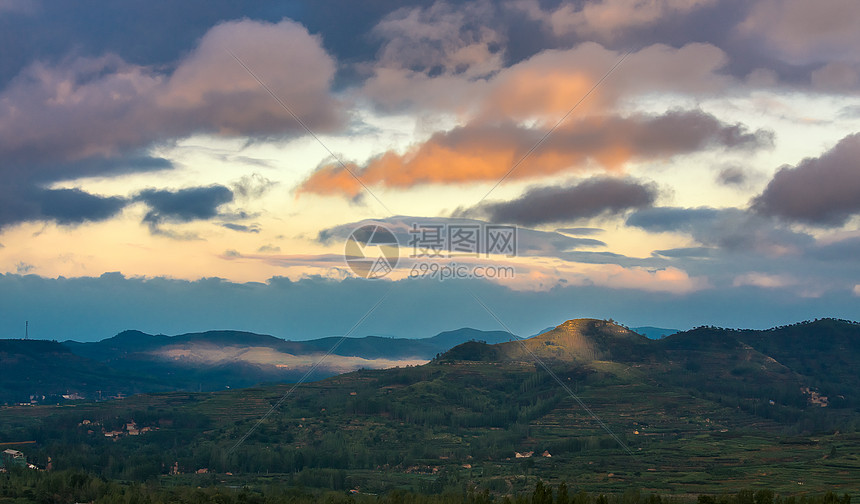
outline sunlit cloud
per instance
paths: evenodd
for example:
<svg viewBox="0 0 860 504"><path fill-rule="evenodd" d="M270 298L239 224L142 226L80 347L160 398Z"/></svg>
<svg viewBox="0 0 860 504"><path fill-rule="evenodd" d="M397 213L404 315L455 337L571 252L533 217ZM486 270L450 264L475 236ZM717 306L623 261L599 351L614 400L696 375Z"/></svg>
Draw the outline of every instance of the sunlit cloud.
<svg viewBox="0 0 860 504"><path fill-rule="evenodd" d="M535 146L549 131L510 124L490 124L474 123L435 135L403 154L389 151L371 160L364 166L350 165L345 168L338 163L326 164L317 169L300 187L300 191L321 194L341 194L354 197L363 191L362 184L395 188L406 188L422 184L448 184L470 182L494 182L503 178L520 179L581 172L591 167L618 173L631 161L659 160L708 148L737 149L754 149L769 145L773 139L768 131L750 131L742 125L723 123L711 115L698 111L671 111L659 116L592 117L561 126L535 150Z"/></svg>

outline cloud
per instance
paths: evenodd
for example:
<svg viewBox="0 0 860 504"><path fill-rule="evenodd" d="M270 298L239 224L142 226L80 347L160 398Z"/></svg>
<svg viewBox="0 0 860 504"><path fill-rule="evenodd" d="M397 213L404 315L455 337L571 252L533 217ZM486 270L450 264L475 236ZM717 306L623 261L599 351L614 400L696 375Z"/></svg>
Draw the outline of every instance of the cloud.
<svg viewBox="0 0 860 504"><path fill-rule="evenodd" d="M234 53L252 70L313 130L328 130L340 124L339 105L328 92L335 69L335 62L323 49L320 38L310 35L305 27L286 19L276 24L245 20L222 23L209 30L197 47L171 74L165 92L156 95L157 104L179 114L187 123L186 128L202 129L229 135L279 135L304 131L287 112L281 109L250 75L232 59L228 51Z"/></svg>
<svg viewBox="0 0 860 504"><path fill-rule="evenodd" d="M806 250L814 244L814 239L808 234L791 230L773 219L740 209L734 208L717 209L708 207L689 208L665 207L644 208L631 214L626 220L626 225L652 232L674 232L688 235L705 247L714 247L733 252L752 252L770 257L797 256L804 254Z"/></svg>
<svg viewBox="0 0 860 504"><path fill-rule="evenodd" d="M242 176L240 180L230 185L236 200L254 200L261 197L278 184L278 182L273 181L257 173Z"/></svg>
<svg viewBox="0 0 860 504"><path fill-rule="evenodd" d="M126 199L115 197L99 197L77 189L46 190L42 193L44 197L41 211L43 216L56 221L61 224L67 224L80 223L86 221L97 221L107 219L117 214L127 203Z"/></svg>
<svg viewBox="0 0 860 504"><path fill-rule="evenodd" d="M605 215L615 215L630 209L652 206L657 194L656 186L628 179L594 177L569 186L557 186L535 187L528 190L521 196L514 200L496 203L484 203L463 212L467 214L485 214L491 222L504 222L530 226L561 222L568 222Z"/></svg>
<svg viewBox="0 0 860 504"><path fill-rule="evenodd" d="M856 20L860 17L860 4L852 0L824 0L813 2L802 0L762 0L753 3L747 18L739 26L740 33L763 42L766 49L785 61L798 65L816 62L841 61L858 61L858 54L855 49L860 43L860 32L857 28Z"/></svg>
<svg viewBox="0 0 860 504"><path fill-rule="evenodd" d="M87 176L113 176L119 174L169 168L171 162L141 154L153 146L197 133L246 137L280 137L304 134L303 128L230 56L229 49L244 61L310 127L318 131L331 131L343 124L341 105L329 92L336 65L322 47L320 39L289 19L276 23L242 20L222 23L210 29L190 52L172 66L162 67L136 65L110 53L97 57L68 57L56 63L38 61L29 65L0 92L0 154L4 183L27 193L55 182ZM7 212L4 223L41 218L40 212ZM31 204L25 201L12 201L21 208ZM243 181L257 184L255 192L264 180Z"/></svg>
<svg viewBox="0 0 860 504"><path fill-rule="evenodd" d="M324 243L342 242L356 230L370 224L383 226L392 232L398 241L400 259L396 267L385 279L392 281L421 277L420 272L436 267L443 268L454 260L462 271L508 271L503 275L477 276L500 284L514 291L546 291L569 286L599 286L614 289L630 289L653 292L688 293L708 288L707 278L692 276L680 268L655 259L633 260L617 254L594 252L583 250L606 245L601 241L585 238L575 238L560 234L521 227L515 229L515 252L512 256L499 253L485 254L483 248L479 246L479 254L449 253L448 233L453 228L476 227L484 244L483 231L494 226L479 220L460 218L428 218L394 217L385 219L352 223L325 230L318 239ZM343 257L329 256L276 256L244 257L307 273L315 271L323 273L331 270L338 263L343 264ZM442 238L439 254L428 255L423 252L423 230L438 228Z"/></svg>
<svg viewBox="0 0 860 504"><path fill-rule="evenodd" d="M203 220L212 219L218 216L220 206L233 201L233 192L225 186L217 185L203 187L193 187L174 191L150 189L142 191L135 197L135 201L140 201L146 204L150 209L143 218L143 222L149 225L151 232L165 234L160 225L166 222L184 223L196 220Z"/></svg>
<svg viewBox="0 0 860 504"><path fill-rule="evenodd" d="M260 231L259 226L252 224L253 225L248 225L233 223L222 223L221 226L228 229L239 232L252 233L259 233Z"/></svg>
<svg viewBox="0 0 860 504"><path fill-rule="evenodd" d="M627 225L641 228L650 231L658 232L689 231L696 228L702 223L712 222L718 218L721 213L718 209L705 207L695 208L665 207L658 207L637 212L628 217L626 221Z"/></svg>
<svg viewBox="0 0 860 504"><path fill-rule="evenodd" d="M555 35L561 36L573 33L582 36L591 36L611 40L631 29L647 27L664 21L668 18L677 17L716 4L718 0L653 0L645 2L637 0L598 0L576 5L572 3L564 3L553 11L543 11L536 0L519 2L520 7L532 17L541 20L548 25Z"/></svg>
<svg viewBox="0 0 860 504"><path fill-rule="evenodd" d="M761 194L753 200L752 208L762 214L775 216L788 220L827 226L836 226L844 224L851 216L860 213L860 132L844 137L831 149L816 158L806 158L795 167L787 166L783 167L777 172Z"/></svg>
<svg viewBox="0 0 860 504"><path fill-rule="evenodd" d="M559 126L538 148L534 148L548 130L520 126L510 123L473 123L433 135L425 142L414 146L404 154L389 151L372 159L363 166L350 165L350 171L368 185L395 188L404 188L422 184L446 184L481 181L498 181L529 152L528 158L509 174L511 179L521 179L584 170L593 164L607 170L621 170L629 161L664 159L709 148L740 149L753 149L772 144L772 134L762 130L751 132L741 124L727 124L702 111L676 111L656 116L634 115L629 117L609 116L590 117ZM300 185L299 191L320 194L343 194L354 198L363 188L351 173L338 164L332 163L320 167Z"/></svg>
<svg viewBox="0 0 860 504"><path fill-rule="evenodd" d="M86 162L59 163L34 172L4 168L0 170L4 181L0 186L0 228L28 221L52 221L64 225L72 225L105 220L118 214L127 203L126 197L96 195L88 193L80 189L47 189L43 187L51 181L103 173L109 171L115 174L160 170L172 167L172 163L166 159L134 154L121 159L92 159Z"/></svg>
<svg viewBox="0 0 860 504"><path fill-rule="evenodd" d="M810 248L808 253L811 258L830 263L860 262L860 236L852 236L845 238L839 239L822 243L817 243L815 247Z"/></svg>
<svg viewBox="0 0 860 504"><path fill-rule="evenodd" d="M256 250L260 253L276 253L281 251L280 247L272 245L273 244L267 244L260 247Z"/></svg>
<svg viewBox="0 0 860 504"><path fill-rule="evenodd" d="M478 1L455 5L444 2L436 2L428 7L401 8L389 14L374 27L373 34L384 42L377 59L377 65L386 68L400 68L440 75L461 75L468 78L489 76L502 68L504 54L502 50L504 41L501 34L489 27L488 18L495 17L496 11L491 2Z"/></svg>
<svg viewBox="0 0 860 504"><path fill-rule="evenodd" d="M569 228L562 228L556 229L556 232L577 236L589 236L603 233L606 231L600 228L582 227L573 227Z"/></svg>
<svg viewBox="0 0 860 504"><path fill-rule="evenodd" d="M713 256L714 249L709 247L683 247L681 248L677 248L661 250L655 250L652 254L656 256L661 256L669 258L708 258Z"/></svg>
<svg viewBox="0 0 860 504"><path fill-rule="evenodd" d="M385 16L372 30L372 35L381 45L376 59L363 65L370 74L361 89L361 94L371 99L375 105L387 111L422 108L435 111L467 108L476 96L473 83L479 83L504 68L504 36L492 27L498 10L494 3L482 1L461 3L457 5L439 1L428 7L404 7Z"/></svg>
<svg viewBox="0 0 860 504"><path fill-rule="evenodd" d="M707 279L690 277L688 273L676 267L668 267L654 270L640 267L628 268L613 264L594 266L587 274L588 282L594 285L616 289L634 289L649 292L666 292L676 294L688 294L708 287Z"/></svg>
<svg viewBox="0 0 860 504"><path fill-rule="evenodd" d="M367 225L380 225L391 231L399 243L402 256L413 252L412 244L420 234L421 230L438 227L445 234L448 228L457 226L476 227L483 232L490 223L482 220L462 217L421 217L398 216L382 219L366 220L343 224L321 230L316 238L320 244L345 243L348 237L356 230ZM555 232L537 230L519 227L516 231L516 242L517 252L520 256L557 255L574 249L601 247L607 245L602 241L590 238L581 238L568 236Z"/></svg>
<svg viewBox="0 0 860 504"><path fill-rule="evenodd" d="M532 121L538 118L545 125L553 124L577 102L625 53L603 47L595 42L584 42L571 48L544 50L524 60L502 69L488 77L479 77L464 73L438 73L423 67L414 69L404 64L381 63L372 69L372 74L361 89L361 94L383 109L437 112L451 112L464 119ZM690 43L677 48L661 44L650 45L630 54L615 74L600 85L599 92L594 93L577 111L577 115L602 114L621 101L652 93L706 95L725 89L735 80L721 72L729 60L722 50L710 44Z"/></svg>
<svg viewBox="0 0 860 504"><path fill-rule="evenodd" d="M752 272L735 277L733 284L735 286L753 286L763 288L774 289L787 287L797 285L798 280L792 276L784 274L778 275L769 274L758 272Z"/></svg>
<svg viewBox="0 0 860 504"><path fill-rule="evenodd" d="M728 186L739 186L744 184L747 180L747 175L742 168L735 166L731 166L721 169L717 176L717 180L720 184Z"/></svg>
<svg viewBox="0 0 860 504"><path fill-rule="evenodd" d="M33 270L34 266L30 264L26 263L20 260L15 266L16 272L18 274L26 274Z"/></svg>
<svg viewBox="0 0 860 504"><path fill-rule="evenodd" d="M813 88L826 92L856 92L860 83L860 66L849 64L842 62L831 62L812 72L811 77Z"/></svg>
<svg viewBox="0 0 860 504"><path fill-rule="evenodd" d="M79 189L59 189L51 190L32 187L17 187L13 185L0 188L0 228L24 221L52 221L62 225L73 225L106 220L118 214L129 203L125 198L115 197L105 197L91 194Z"/></svg>

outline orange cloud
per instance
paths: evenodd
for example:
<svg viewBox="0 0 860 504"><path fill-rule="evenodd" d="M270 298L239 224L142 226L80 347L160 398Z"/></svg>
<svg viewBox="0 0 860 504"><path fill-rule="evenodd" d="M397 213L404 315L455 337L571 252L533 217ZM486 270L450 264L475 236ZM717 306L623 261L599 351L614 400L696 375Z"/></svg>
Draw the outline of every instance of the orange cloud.
<svg viewBox="0 0 860 504"><path fill-rule="evenodd" d="M596 43L584 43L568 50L548 50L482 78L448 72L434 77L385 58L362 89L362 94L382 109L403 109L445 111L458 115L461 126L439 133L404 152L388 151L362 165L347 164L348 171L336 163L321 165L299 188L299 193L358 195L362 188L356 176L366 185L401 189L422 184L445 184L498 181L549 132L622 56ZM576 108L575 114L568 119L510 175L514 179L532 178L595 167L613 171L622 170L629 161L662 159L714 145L734 147L750 140L741 126L726 125L699 111L681 112L671 111L661 116L619 116L615 110L621 99L654 92L691 94L710 93L725 86L727 79L717 73L727 60L722 50L708 44L689 44L681 48L655 44L630 55L617 72Z"/></svg>
<svg viewBox="0 0 860 504"><path fill-rule="evenodd" d="M712 146L731 148L756 147L771 140L764 132L749 133L741 125L728 125L701 111L673 111L660 116L591 116L558 128L509 175L513 179L522 179L580 170L595 165L607 170L619 171L631 160L662 159ZM366 185L400 188L423 184L448 184L499 180L538 143L548 130L541 128L529 128L511 123L485 123L477 121L437 134L402 154L390 151L371 160L364 166L348 165L349 172L338 164L327 164L315 171L299 188L300 193L357 195L362 188L356 177Z"/></svg>
<svg viewBox="0 0 860 504"><path fill-rule="evenodd" d="M547 118L554 117L556 121L575 104L577 99L584 96L594 85L596 79L591 73L579 68L574 69L557 66L534 65L524 67L517 71L502 74L497 80L496 85L488 95L480 113L483 117L496 118ZM579 106L603 109L600 97L595 96L593 100Z"/></svg>

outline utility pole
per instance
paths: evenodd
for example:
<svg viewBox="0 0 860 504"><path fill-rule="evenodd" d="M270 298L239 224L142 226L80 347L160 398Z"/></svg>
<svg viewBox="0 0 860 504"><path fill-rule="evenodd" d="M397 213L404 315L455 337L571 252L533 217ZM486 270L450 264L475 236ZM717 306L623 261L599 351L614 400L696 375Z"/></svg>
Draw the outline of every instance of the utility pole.
<svg viewBox="0 0 860 504"><path fill-rule="evenodd" d="M23 339L27 340L28 338L28 329L29 321L25 321L25 338Z"/></svg>

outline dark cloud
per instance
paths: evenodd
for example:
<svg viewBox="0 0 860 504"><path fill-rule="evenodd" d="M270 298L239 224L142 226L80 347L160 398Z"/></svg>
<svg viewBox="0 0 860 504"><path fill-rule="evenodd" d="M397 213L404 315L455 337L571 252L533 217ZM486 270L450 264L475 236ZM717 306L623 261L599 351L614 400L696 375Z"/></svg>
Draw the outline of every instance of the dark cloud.
<svg viewBox="0 0 860 504"><path fill-rule="evenodd" d="M47 190L42 193L41 212L43 217L54 220L61 224L76 224L88 221L96 221L105 220L112 217L122 210L127 204L127 199L116 197L102 197L93 195L78 189L60 189L58 190Z"/></svg>
<svg viewBox="0 0 860 504"><path fill-rule="evenodd" d="M669 258L708 258L713 256L714 249L707 247L686 247L684 248L678 248L662 250L655 250L652 254Z"/></svg>
<svg viewBox="0 0 860 504"><path fill-rule="evenodd" d="M129 202L125 198L97 196L78 189L61 189L51 190L34 187L8 185L0 189L0 228L26 221L51 221L64 225L72 225L105 220L117 215Z"/></svg>
<svg viewBox="0 0 860 504"><path fill-rule="evenodd" d="M373 35L384 41L377 59L377 64L387 68L400 68L422 73L437 75L465 74L475 77L484 77L498 70L501 64L504 46L502 37L492 26L497 25L492 18L499 12L491 2L466 2L456 5L439 1L426 8L412 7L400 8L385 16L373 29Z"/></svg>
<svg viewBox="0 0 860 504"><path fill-rule="evenodd" d="M85 161L63 162L40 162L29 166L10 162L4 163L0 171L3 177L3 183L0 187L0 228L28 221L52 221L67 225L79 224L84 222L105 220L119 213L128 202L125 198L114 196L96 196L79 189L43 189L52 182L90 176L118 175L135 172L144 172L170 169L174 166L169 160L133 152L128 155L111 158L96 157Z"/></svg>
<svg viewBox="0 0 860 504"><path fill-rule="evenodd" d="M824 261L843 261L860 262L860 237L852 237L846 239L819 245L810 250L809 255L816 259Z"/></svg>
<svg viewBox="0 0 860 504"><path fill-rule="evenodd" d="M221 226L234 231L249 233L260 233L260 228L255 225L248 225L233 223L227 223L222 223Z"/></svg>
<svg viewBox="0 0 860 504"><path fill-rule="evenodd" d="M816 158L807 158L794 167L782 167L774 176L762 193L753 200L752 208L764 215L776 216L791 221L796 221L828 226L842 225L853 215L860 213L860 132L844 137L835 147Z"/></svg>
<svg viewBox="0 0 860 504"><path fill-rule="evenodd" d="M267 244L260 247L259 247L257 251L261 253L276 253L281 251L280 247L269 244Z"/></svg>
<svg viewBox="0 0 860 504"><path fill-rule="evenodd" d="M211 219L218 214L218 206L233 201L233 192L225 186L216 185L206 187L194 187L175 191L150 189L139 192L137 199L146 203L152 209L149 213L151 219L162 220L166 219L183 222L201 219Z"/></svg>
<svg viewBox="0 0 860 504"><path fill-rule="evenodd" d="M551 223L568 222L605 215L615 215L631 209L647 207L654 203L657 193L656 186L629 179L605 178L592 178L567 187L552 186L531 188L519 198L510 201L497 203L485 203L467 210L464 214L477 214L486 215L491 222L511 223L530 226Z"/></svg>
<svg viewBox="0 0 860 504"><path fill-rule="evenodd" d="M731 166L721 169L717 176L717 182L723 185L730 186L739 186L744 184L747 180L748 176L742 168L735 166Z"/></svg>
<svg viewBox="0 0 860 504"><path fill-rule="evenodd" d="M572 227L570 228L560 228L556 230L557 232L571 235L580 236L588 236L592 235L601 234L605 232L605 230L600 228L584 227Z"/></svg>
<svg viewBox="0 0 860 504"><path fill-rule="evenodd" d="M55 161L47 157L41 160L34 156L23 160L18 166L28 166L31 170L8 174L13 178L28 183L50 182L75 179L85 177L110 177L136 173L154 172L173 169L175 165L169 160L164 158L149 156L135 152L129 152L106 157L97 156L75 161ZM44 156L51 156L48 152Z"/></svg>
<svg viewBox="0 0 860 504"><path fill-rule="evenodd" d="M658 207L639 210L630 215L626 221L627 225L653 232L674 232L689 235L701 244L708 247L718 247L727 251L738 252L753 252L766 256L802 255L816 241L809 234L795 231L773 219L740 209L734 208L719 209L706 207L693 208Z"/></svg>
<svg viewBox="0 0 860 504"><path fill-rule="evenodd" d="M135 197L136 201L144 202L150 209L142 220L150 226L151 231L156 232L160 230L160 225L166 222L184 223L196 220L206 220L218 217L220 206L233 201L233 192L228 188L219 184L206 187L196 187L181 189L176 191L151 189L142 191Z"/></svg>
<svg viewBox="0 0 860 504"><path fill-rule="evenodd" d="M694 208L666 207L657 207L635 212L626 219L626 225L637 227L654 232L687 232L699 227L703 224L715 221L721 214L720 210L706 207Z"/></svg>

